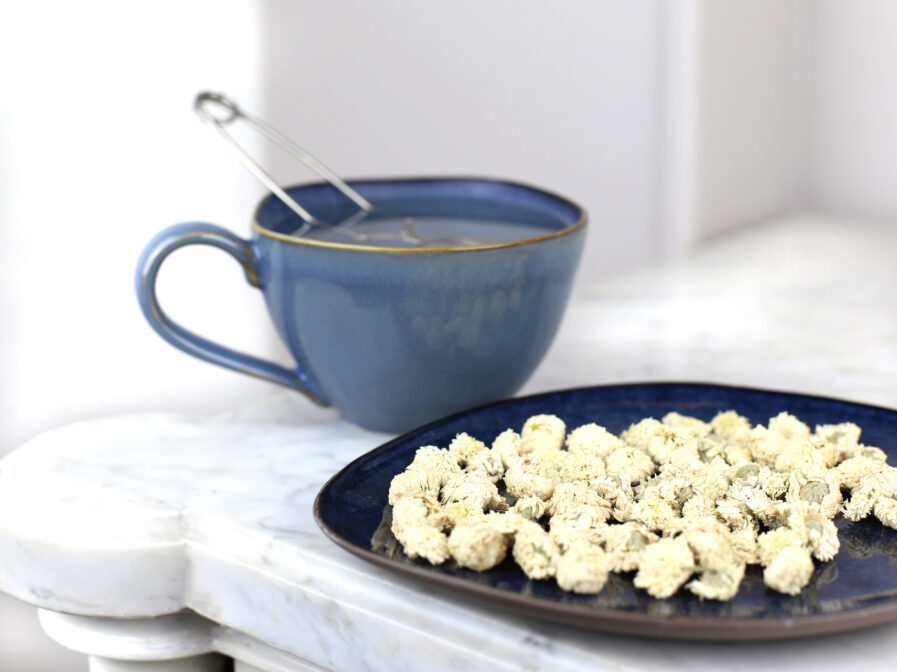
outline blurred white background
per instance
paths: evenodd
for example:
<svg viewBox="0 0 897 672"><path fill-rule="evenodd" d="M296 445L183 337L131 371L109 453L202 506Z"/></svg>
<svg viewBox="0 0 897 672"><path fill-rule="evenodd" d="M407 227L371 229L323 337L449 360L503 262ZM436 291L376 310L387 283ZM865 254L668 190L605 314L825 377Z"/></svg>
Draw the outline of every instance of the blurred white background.
<svg viewBox="0 0 897 672"><path fill-rule="evenodd" d="M792 212L819 211L891 221L897 220L897 4L883 0L566 0L557 4L532 0L378 1L245 0L137 3L86 1L0 4L0 455L42 430L84 417L136 411L212 412L272 391L267 385L191 359L162 342L145 324L135 302L132 277L138 252L155 231L178 221L206 219L248 236L250 215L263 191L192 114L192 97L201 89L221 90L291 136L345 177L464 174L503 177L548 187L586 205L592 219L579 286L686 252L704 239ZM269 328L260 294L246 286L236 264L216 251L188 249L173 257L161 275L161 300L175 320L228 344L288 362ZM17 629L21 612L0 612L3 656L19 656L14 664L0 659L0 669L60 669L75 657L47 663L53 644L38 638L39 655ZM301 166L251 140L247 141L285 184L312 179Z"/></svg>

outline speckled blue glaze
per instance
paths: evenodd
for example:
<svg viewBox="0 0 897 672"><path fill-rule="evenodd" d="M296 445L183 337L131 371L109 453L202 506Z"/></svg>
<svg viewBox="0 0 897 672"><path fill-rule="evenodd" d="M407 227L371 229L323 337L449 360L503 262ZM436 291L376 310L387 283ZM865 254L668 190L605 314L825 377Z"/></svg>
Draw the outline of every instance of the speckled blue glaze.
<svg viewBox="0 0 897 672"><path fill-rule="evenodd" d="M673 410L708 420L719 411L733 409L759 424L785 410L811 425L852 421L863 427L862 442L883 448L892 462L897 456L897 411L825 398L724 386L684 383L657 383L585 388L504 401L467 411L408 433L359 458L334 477L320 492L314 509L321 528L338 543L365 558L423 579L435 580L495 605L503 605L528 614L600 629L656 636L682 636L700 639L761 639L848 629L866 623L897 619L897 531L870 520L852 523L840 517L836 520L842 545L834 561L819 563L808 587L798 597L787 596L765 588L759 568L750 567L736 597L731 602L703 601L685 590L666 600L654 599L632 585L631 574L613 575L599 595L578 595L561 590L554 581L530 581L511 560L483 573L409 560L396 549L383 525L391 476L402 471L420 445L446 446L457 433L465 431L489 443L508 426L519 430L529 416L541 413L557 413L570 428L595 421L617 434L643 417L660 417Z"/></svg>
<svg viewBox="0 0 897 672"><path fill-rule="evenodd" d="M244 240L217 226L200 223L179 224L162 232L149 243L139 260L136 279L139 302L148 321L169 343L199 358L296 389L321 403L335 405L348 420L369 428L397 433L464 408L511 395L525 382L547 351L559 325L583 247L585 211L565 199L531 187L493 180L437 178L357 182L351 186L376 205L387 204L390 211L420 215L473 217L531 225L541 239L479 249L392 251L336 245L318 245L289 237L300 222L279 199L269 197L258 206L252 240ZM249 281L261 288L275 327L298 364L293 370L240 353L198 337L170 320L158 306L154 286L163 258L180 246L197 243L214 245L232 254L243 267ZM329 185L317 184L289 189L291 196L324 222L337 222L354 213L357 207ZM544 236L546 229L564 234Z"/></svg>

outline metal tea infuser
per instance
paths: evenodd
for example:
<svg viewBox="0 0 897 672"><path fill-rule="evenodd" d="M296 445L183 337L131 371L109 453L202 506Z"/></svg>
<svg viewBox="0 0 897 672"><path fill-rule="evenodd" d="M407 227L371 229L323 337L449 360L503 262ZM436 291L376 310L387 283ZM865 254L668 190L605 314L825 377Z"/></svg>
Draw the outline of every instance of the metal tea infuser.
<svg viewBox="0 0 897 672"><path fill-rule="evenodd" d="M324 228L343 235L356 242L372 244L378 241L392 240L422 247L473 246L498 242L493 239L465 237L457 238L432 238L421 235L417 229L417 218L406 215L399 215L379 209L350 186L335 173L292 140L264 121L240 108L233 100L220 93L206 91L198 94L194 102L194 109L199 118L217 131L229 149L245 167L304 222L294 235L305 236L317 228ZM313 215L287 193L240 145L228 132L227 126L239 120L309 167L358 206L359 210L348 218L338 223L323 222ZM397 231L362 232L354 229L355 225L374 214L396 220Z"/></svg>

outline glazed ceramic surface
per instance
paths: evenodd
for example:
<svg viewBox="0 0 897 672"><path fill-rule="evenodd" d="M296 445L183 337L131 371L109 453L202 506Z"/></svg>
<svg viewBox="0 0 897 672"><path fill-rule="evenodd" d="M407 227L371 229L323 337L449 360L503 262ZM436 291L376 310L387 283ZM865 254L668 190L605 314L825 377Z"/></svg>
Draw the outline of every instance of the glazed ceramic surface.
<svg viewBox="0 0 897 672"><path fill-rule="evenodd" d="M196 357L296 389L324 405L335 405L347 419L368 428L400 432L455 411L511 395L529 378L550 345L563 315L585 236L583 209L560 197L528 186L482 179L415 179L351 183L362 196L395 212L437 217L464 217L506 222L532 229L533 235L520 240L469 247L395 249L316 241L293 236L298 219L281 201L269 196L257 209L252 240L246 241L212 224L181 224L161 232L145 249L137 270L137 293L147 321L169 342ZM231 253L243 267L249 282L261 289L277 331L298 364L293 370L215 345L172 322L159 307L153 288L160 264L170 252L186 244L210 244ZM321 220L337 223L358 209L329 185L319 184L290 189L290 194Z"/></svg>
<svg viewBox="0 0 897 672"><path fill-rule="evenodd" d="M357 459L330 480L319 494L314 508L319 525L337 543L358 556L416 578L447 585L473 598L530 615L574 624L582 627L649 636L697 639L771 639L846 630L897 618L897 531L870 520L854 523L838 518L841 550L832 562L818 563L808 587L796 598L765 588L759 567L750 567L736 597L731 602L703 601L684 590L669 599L658 600L633 587L631 574L612 574L607 586L598 595L578 595L561 590L554 581L530 581L510 559L484 573L408 559L389 530L388 486L393 476L404 470L420 445L446 446L457 433L465 431L488 443L508 427L519 430L529 416L553 412L571 428L594 421L617 434L643 417L660 417L673 410L709 421L717 412L734 409L757 425L786 410L810 425L853 421L863 428L862 442L883 448L892 462L897 458L897 411L818 397L704 384L657 383L584 388L539 395L487 405L429 425L398 438Z"/></svg>

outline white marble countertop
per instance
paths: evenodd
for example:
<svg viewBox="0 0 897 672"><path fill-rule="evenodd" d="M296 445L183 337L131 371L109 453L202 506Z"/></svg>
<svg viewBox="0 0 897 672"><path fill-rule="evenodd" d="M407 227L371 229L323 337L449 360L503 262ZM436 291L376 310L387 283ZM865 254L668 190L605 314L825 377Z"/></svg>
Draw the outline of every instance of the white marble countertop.
<svg viewBox="0 0 897 672"><path fill-rule="evenodd" d="M80 615L125 618L160 616L186 608L319 668L337 670L557 669L562 670L746 670L764 666L836 669L861 658L865 669L893 669L897 663L897 623L831 637L759 645L682 643L608 635L553 625L472 605L445 592L374 567L336 547L320 533L312 517L312 501L323 482L349 461L390 438L346 424L331 410L315 408L301 397L273 390L253 405L202 418L141 414L81 422L38 436L0 462L0 589L41 608ZM897 408L897 228L805 217L779 221L712 243L689 258L577 291L552 351L521 394L565 387L628 381L694 380L815 393Z"/></svg>

